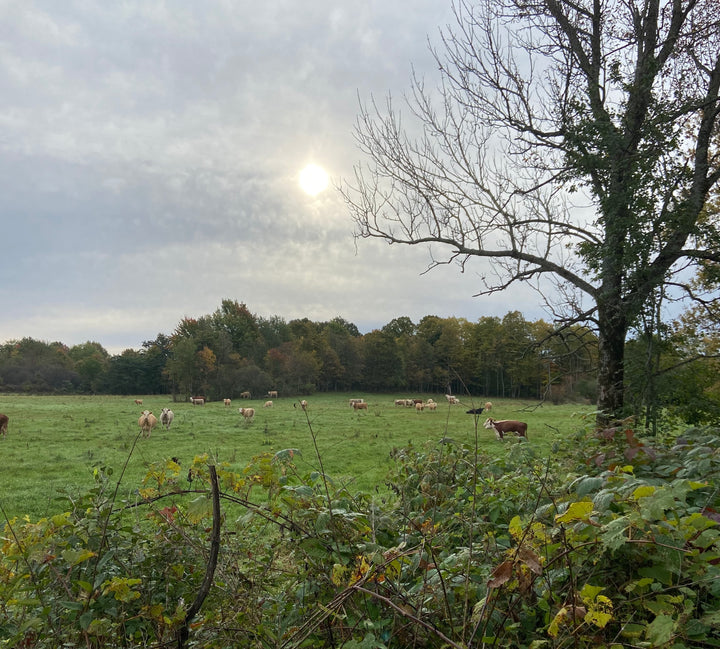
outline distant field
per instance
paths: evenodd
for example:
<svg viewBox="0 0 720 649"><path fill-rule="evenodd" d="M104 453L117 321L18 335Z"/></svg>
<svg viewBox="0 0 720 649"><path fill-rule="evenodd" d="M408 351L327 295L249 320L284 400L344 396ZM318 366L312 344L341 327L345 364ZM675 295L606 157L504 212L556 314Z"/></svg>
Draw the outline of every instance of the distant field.
<svg viewBox="0 0 720 649"><path fill-rule="evenodd" d="M293 398L278 398L271 409L262 407L265 400L235 401L227 408L221 401L199 406L172 402L168 396L144 396L142 408L133 403L134 396L44 396L0 395L0 411L11 417L7 438L0 441L2 476L0 483L0 504L8 517L28 515L33 519L69 509L65 495L86 491L93 485L92 470L96 465L112 466L115 480L131 455L120 492L122 498L136 490L149 464L175 456L188 466L196 454L208 453L240 471L254 455L293 447L302 451L296 462L301 472L319 469L312 442L311 427L316 437L326 473L334 478L351 482L357 490L368 491L383 487L383 480L391 464L389 453L393 447L450 437L459 443L475 444L477 418L464 412L485 403L485 398L464 399L461 405L449 406L442 395L388 395L348 394L324 394L308 397L308 418ZM495 399L492 414L496 419L515 418L528 422L529 441L545 454L553 441L585 426L582 415L593 411L591 406L556 406ZM176 417L169 432L157 427L150 438L139 440L130 456L138 431L137 419L144 407L159 416L162 407L171 407ZM394 407L395 398L432 396L439 404L437 412L416 413L413 409ZM499 452L503 447L483 425L486 415L479 416L478 445L486 453ZM369 404L369 411L354 412L348 405L349 397L363 397ZM238 412L239 405L256 408L255 421L247 425Z"/></svg>

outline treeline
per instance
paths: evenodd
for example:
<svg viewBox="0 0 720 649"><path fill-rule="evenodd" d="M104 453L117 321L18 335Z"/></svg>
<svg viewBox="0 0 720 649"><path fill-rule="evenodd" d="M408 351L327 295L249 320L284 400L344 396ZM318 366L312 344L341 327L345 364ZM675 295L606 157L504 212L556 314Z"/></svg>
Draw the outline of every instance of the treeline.
<svg viewBox="0 0 720 649"><path fill-rule="evenodd" d="M4 391L42 393L172 394L181 399L198 392L211 399L234 398L246 390L259 397L274 389L288 396L328 391L390 391L470 393L498 397L563 400L595 398L596 339L590 331L580 327L567 331L563 337L549 338L552 327L543 321L526 321L518 311L499 317L484 317L473 323L461 318L427 315L415 324L407 316L394 319L379 330L362 335L355 325L339 317L323 323L304 318L287 321L280 317L262 318L250 312L246 305L227 298L213 314L196 318L183 318L171 334L158 334L155 340L143 342L141 350L129 349L112 357L98 342L88 342L71 347L58 342L47 343L29 338L7 342L0 347L0 388Z"/></svg>

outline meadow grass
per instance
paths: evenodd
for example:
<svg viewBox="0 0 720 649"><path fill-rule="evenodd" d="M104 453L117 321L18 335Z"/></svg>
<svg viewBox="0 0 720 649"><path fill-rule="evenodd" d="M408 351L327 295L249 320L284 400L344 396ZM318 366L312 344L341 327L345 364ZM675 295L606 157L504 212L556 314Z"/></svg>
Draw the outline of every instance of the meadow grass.
<svg viewBox="0 0 720 649"><path fill-rule="evenodd" d="M220 401L198 406L173 401L166 395L143 397L143 407L135 405L131 396L54 396L0 395L0 410L10 417L9 433L0 443L2 478L0 485L0 504L7 517L28 515L31 520L70 509L67 498L92 488L95 466L111 467L116 481L127 462L119 493L120 498L132 498L150 464L176 457L187 467L196 455L206 454L240 472L255 455L292 448L301 452L294 458L300 474L320 469L313 442L314 436L327 476L350 485L352 491L384 490L384 480L392 464L390 453L393 448L449 438L458 443L477 445L482 453L495 454L506 444L519 443L513 438L498 443L493 432L482 428L486 413L476 417L464 411L483 404L485 399L464 398L461 405L449 406L442 395L411 395L434 398L439 403L437 412L416 413L414 409L394 406L394 400L408 395L347 394L339 393L308 396L308 412L303 412L295 398L275 398L273 408L263 408L264 400L235 400L229 408ZM512 418L528 422L528 437L538 453L547 455L553 442L587 426L584 416L593 411L592 406L535 404L502 399L493 401L492 416L497 419ZM159 416L163 407L171 407L176 417L169 432L156 426L150 438L138 439L138 418L144 408ZM369 403L369 410L355 412L349 405L349 397L363 397ZM246 423L238 412L239 406L256 408L254 422Z"/></svg>

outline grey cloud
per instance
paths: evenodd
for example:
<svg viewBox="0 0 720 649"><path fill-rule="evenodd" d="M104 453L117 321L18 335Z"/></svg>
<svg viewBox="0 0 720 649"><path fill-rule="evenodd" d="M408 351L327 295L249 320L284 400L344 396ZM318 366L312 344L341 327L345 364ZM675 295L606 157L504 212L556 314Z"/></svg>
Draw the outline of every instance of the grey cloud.
<svg viewBox="0 0 720 649"><path fill-rule="evenodd" d="M354 242L348 212L333 190L310 199L297 187L297 173L308 161L323 164L334 178L348 177L359 154L351 137L360 98L403 93L409 84L411 62L422 73L435 73L427 42L450 17L450 5L436 0L347 2L271 0L263 3L228 0L171 2L33 1L0 6L0 187L4 253L0 259L0 298L5 306L0 317L0 341L27 335L77 344L91 338L113 349L136 346L160 332L170 333L181 317L212 313L225 297L242 300L258 315L326 319L340 315L364 328L379 326L400 315L479 315L510 310L513 299L472 300L479 278L447 267L420 277L428 261L427 251L384 246L371 241Z"/></svg>

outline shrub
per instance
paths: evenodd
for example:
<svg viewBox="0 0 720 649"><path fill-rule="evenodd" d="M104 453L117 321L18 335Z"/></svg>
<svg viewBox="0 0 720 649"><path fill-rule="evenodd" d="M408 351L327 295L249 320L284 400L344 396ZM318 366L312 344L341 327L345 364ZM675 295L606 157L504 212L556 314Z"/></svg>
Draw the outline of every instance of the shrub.
<svg viewBox="0 0 720 649"><path fill-rule="evenodd" d="M96 469L96 487L65 512L46 520L6 521L0 567L0 647L126 647L184 643L182 629L193 647L335 647L376 649L402 647L618 647L630 645L679 648L712 646L720 625L720 544L718 488L720 445L715 431L691 429L680 439L652 447L623 425L599 439L582 433L556 447L548 460L538 457L528 441L507 442L499 458L491 458L446 439L428 446L395 449L386 493L353 493L320 470L300 475L294 462L296 449L259 455L239 474L203 455L186 472L171 460L151 467L133 503L117 503L110 470ZM222 514L219 560L208 595L196 617L186 617L206 575L216 522L210 496L211 465L219 480Z"/></svg>

